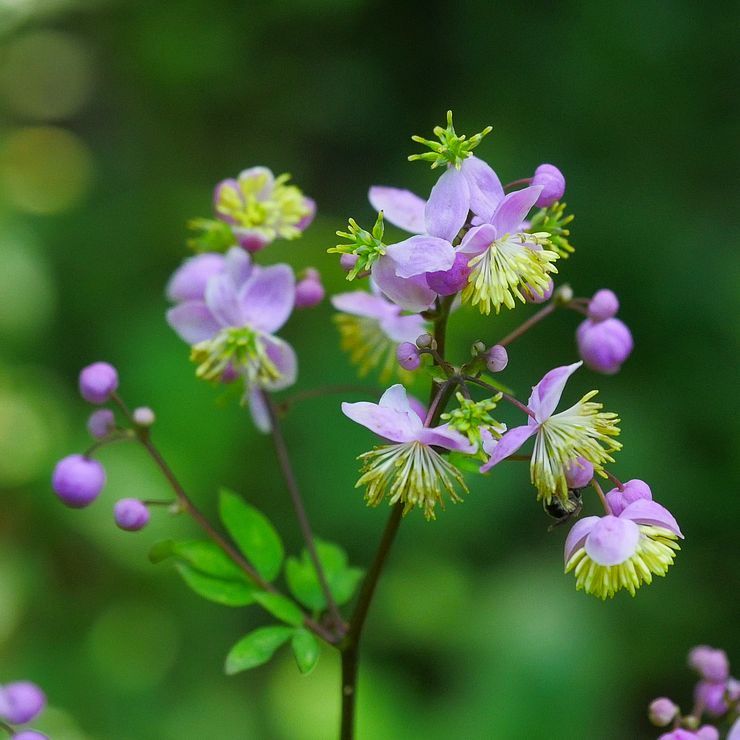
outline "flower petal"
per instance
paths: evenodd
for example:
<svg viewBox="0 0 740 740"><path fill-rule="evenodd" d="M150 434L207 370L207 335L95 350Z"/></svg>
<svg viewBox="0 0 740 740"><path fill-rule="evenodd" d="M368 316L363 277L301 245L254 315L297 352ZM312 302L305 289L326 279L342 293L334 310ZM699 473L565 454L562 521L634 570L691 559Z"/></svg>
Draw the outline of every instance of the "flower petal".
<svg viewBox="0 0 740 740"><path fill-rule="evenodd" d="M262 338L268 356L280 373L280 377L275 381L265 384L265 388L272 391L282 390L296 382L298 365L296 353L290 344L278 337L263 334Z"/></svg>
<svg viewBox="0 0 740 740"><path fill-rule="evenodd" d="M421 423L420 419L413 411L401 412L391 408L368 402L349 403L345 402L341 406L343 413L350 419L372 431L376 434L393 442L403 443L415 440Z"/></svg>
<svg viewBox="0 0 740 740"><path fill-rule="evenodd" d="M379 405L385 408L389 408L402 413L408 413L411 409L406 390L402 384L398 383L391 386L384 392L379 400Z"/></svg>
<svg viewBox="0 0 740 740"><path fill-rule="evenodd" d="M567 380L583 363L579 362L570 365L558 367L545 374L538 384L533 387L528 403L529 408L535 413L537 421L541 423L552 415L559 402Z"/></svg>
<svg viewBox="0 0 740 740"><path fill-rule="evenodd" d="M369 190L368 197L371 204L376 211L383 211L384 219L390 223L404 230L412 233L421 234L425 232L424 213L425 201L421 198L408 190L383 186L372 186Z"/></svg>
<svg viewBox="0 0 740 740"><path fill-rule="evenodd" d="M215 253L203 253L186 260L172 275L166 287L166 295L172 301L203 300L208 279L222 271L224 263L223 255Z"/></svg>
<svg viewBox="0 0 740 740"><path fill-rule="evenodd" d="M426 322L420 315L399 315L389 316L381 320L380 325L383 332L392 340L399 343L404 342L408 342L415 343L416 339L426 331Z"/></svg>
<svg viewBox="0 0 740 740"><path fill-rule="evenodd" d="M222 274L210 279L206 287L205 301L211 313L222 326L242 326L246 323L244 315L240 308L236 287L228 275Z"/></svg>
<svg viewBox="0 0 740 740"><path fill-rule="evenodd" d="M464 160L461 166L461 171L465 177L469 187L470 197L470 210L483 219L489 221L498 205L504 199L504 191L500 181L494 170L484 161L474 156L471 156Z"/></svg>
<svg viewBox="0 0 740 740"><path fill-rule="evenodd" d="M400 314L400 309L382 297L365 291L352 291L331 296L331 304L338 310L349 314L381 320L389 316L394 316Z"/></svg>
<svg viewBox="0 0 740 740"><path fill-rule="evenodd" d="M480 226L471 228L462 240L458 251L473 256L483 253L495 240L497 233L495 228L489 224L484 224Z"/></svg>
<svg viewBox="0 0 740 740"><path fill-rule="evenodd" d="M480 473L485 473L502 460L514 453L531 437L537 432L537 426L521 426L513 428L505 433L493 448L490 458L480 469Z"/></svg>
<svg viewBox="0 0 740 740"><path fill-rule="evenodd" d="M523 221L535 203L542 190L541 186L531 186L506 195L496 209L491 221L501 236L508 233L517 233L521 231Z"/></svg>
<svg viewBox="0 0 740 740"><path fill-rule="evenodd" d="M256 269L248 252L241 248L237 247L233 247L226 253L224 261L224 271L232 280L236 286L239 286L247 280L255 269Z"/></svg>
<svg viewBox="0 0 740 740"><path fill-rule="evenodd" d="M436 237L417 235L387 247L386 253L395 263L397 277L408 278L427 273L450 269L454 263L455 257L455 251L450 242Z"/></svg>
<svg viewBox="0 0 740 740"><path fill-rule="evenodd" d="M466 179L462 173L453 167L447 170L439 179L433 188L425 208L425 218L426 232L430 235L444 239L450 242L455 238L467 219L470 202L470 194Z"/></svg>
<svg viewBox="0 0 740 740"><path fill-rule="evenodd" d="M669 530L678 536L684 538L677 522L671 513L664 507L654 501L645 499L639 499L628 505L620 515L620 519L628 519L640 524L661 527Z"/></svg>
<svg viewBox="0 0 740 740"><path fill-rule="evenodd" d="M268 409L267 404L263 390L256 386L252 386L246 390L245 396L253 421L258 430L266 434L272 431L272 427L271 418Z"/></svg>
<svg viewBox="0 0 740 740"><path fill-rule="evenodd" d="M608 515L601 518L595 524L586 539L585 544L586 553L595 563L605 566L617 565L625 561L635 553L640 537L640 532L638 526L629 520Z"/></svg>
<svg viewBox="0 0 740 740"><path fill-rule="evenodd" d="M444 424L435 428L423 428L418 440L425 444L442 447L451 450L455 450L472 454L476 452L476 446L470 443L466 436Z"/></svg>
<svg viewBox="0 0 740 740"><path fill-rule="evenodd" d="M436 295L427 284L423 276L406 279L398 277L396 273L396 265L393 259L386 255L375 262L372 268L372 276L380 289L392 302L404 309L414 313L418 313L430 307L436 299Z"/></svg>
<svg viewBox="0 0 740 740"><path fill-rule="evenodd" d="M587 537L600 518L597 516L590 516L578 520L571 529L566 539L564 550L564 560L567 566L567 564L576 550L580 548Z"/></svg>
<svg viewBox="0 0 740 740"><path fill-rule="evenodd" d="M240 291L239 300L244 316L249 324L262 331L269 333L276 331L287 321L294 307L295 295L295 279L292 269L287 265L279 264L261 269L250 277Z"/></svg>
<svg viewBox="0 0 740 740"><path fill-rule="evenodd" d="M166 314L167 322L184 341L190 344L195 344L210 338L220 330L220 326L203 301L189 301L172 308Z"/></svg>

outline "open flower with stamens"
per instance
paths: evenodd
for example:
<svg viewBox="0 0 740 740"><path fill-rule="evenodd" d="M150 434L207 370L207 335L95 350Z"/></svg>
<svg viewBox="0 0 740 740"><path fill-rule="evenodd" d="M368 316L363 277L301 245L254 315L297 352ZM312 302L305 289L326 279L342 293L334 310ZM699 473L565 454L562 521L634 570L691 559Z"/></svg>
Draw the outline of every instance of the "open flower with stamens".
<svg viewBox="0 0 740 740"><path fill-rule="evenodd" d="M199 287L191 277L188 283L191 289L188 298L168 311L167 321L182 339L192 345L191 358L197 365L196 375L202 379L219 382L241 377L245 384L244 402L249 402L255 422L261 430L268 431L270 426L261 392L279 390L294 383L297 375L297 360L292 347L273 333L282 327L294 309L295 279L292 269L286 265L259 267L252 264L249 255L241 249L233 247L224 258L221 270L209 275ZM194 269L192 261L180 267L170 282L169 295L176 293L171 286L180 286L187 271Z"/></svg>
<svg viewBox="0 0 740 740"><path fill-rule="evenodd" d="M334 307L340 312L333 317L340 331L342 348L349 353L350 359L358 368L361 377L379 366L381 381L387 381L395 370L402 379L409 379L411 374L399 366L396 357L397 346L404 342L414 343L419 336L427 331L428 323L418 314L402 315L402 309L384 297L371 280L372 292L358 291L334 295L331 300Z"/></svg>
<svg viewBox="0 0 740 740"><path fill-rule="evenodd" d="M473 454L475 450L464 435L444 425L433 428L426 427L411 406L404 387L397 383L385 391L378 404L366 402L342 403L342 411L346 416L391 442L359 456L362 461L361 476L355 487L366 487L365 500L369 506L376 506L387 497L390 505L403 502L405 515L415 507L421 508L427 520L435 518L435 506L444 507L444 493L455 503L461 500L460 493L467 493L467 487L459 470L433 448L437 447Z"/></svg>
<svg viewBox="0 0 740 740"><path fill-rule="evenodd" d="M611 597L619 590L626 589L632 596L643 583L651 584L653 575L664 576L674 560L676 551L680 549L677 540L683 536L675 519L667 509L652 500L638 499L628 506L617 516L611 514L603 517L593 516L579 520L571 530L566 540L564 554L566 573L573 571L576 577L576 588L604 599Z"/></svg>
<svg viewBox="0 0 740 740"><path fill-rule="evenodd" d="M571 464L581 457L592 464L595 472L603 476L604 462L614 462L610 453L620 450L622 445L613 438L619 434L617 414L601 411L602 404L590 401L599 391L590 391L577 403L565 411L554 413L568 379L583 363L580 362L556 368L547 373L533 389L527 405L532 413L526 426L515 427L506 432L498 442L485 451L490 454L489 461L479 469L484 473L499 462L515 452L531 437L536 437L530 465L531 480L538 492L538 498L549 504L554 496L566 504L568 500L568 487L567 474Z"/></svg>

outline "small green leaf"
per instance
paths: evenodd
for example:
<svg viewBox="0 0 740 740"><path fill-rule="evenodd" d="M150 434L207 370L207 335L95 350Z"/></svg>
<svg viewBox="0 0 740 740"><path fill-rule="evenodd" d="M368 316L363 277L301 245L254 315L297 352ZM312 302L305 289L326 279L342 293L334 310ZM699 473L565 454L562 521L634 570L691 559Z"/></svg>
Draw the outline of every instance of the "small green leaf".
<svg viewBox="0 0 740 740"><path fill-rule="evenodd" d="M302 628L295 631L291 642L291 646L299 669L302 674L307 674L311 672L317 663L320 655L320 648L319 643L314 634Z"/></svg>
<svg viewBox="0 0 740 740"><path fill-rule="evenodd" d="M478 376L481 380L497 389L497 390L510 395L515 396L515 392L509 387L500 382L498 379L488 374L483 373Z"/></svg>
<svg viewBox="0 0 740 740"><path fill-rule="evenodd" d="M244 670L256 667L269 661L277 649L289 639L296 632L293 628L280 625L257 628L237 642L229 652L226 659L225 670L228 675L232 675Z"/></svg>
<svg viewBox="0 0 740 740"><path fill-rule="evenodd" d="M351 600L357 587L364 577L364 571L359 568L345 568L333 576L330 581L330 586L332 594L337 604L341 605L345 604Z"/></svg>
<svg viewBox="0 0 740 740"><path fill-rule="evenodd" d="M444 370L440 366L436 365L431 365L424 367L427 373L431 379L438 383L443 383L447 381L448 377Z"/></svg>
<svg viewBox="0 0 740 740"><path fill-rule="evenodd" d="M153 564L157 564L174 555L175 541L171 539L167 539L156 543L150 548L149 555L149 559Z"/></svg>
<svg viewBox="0 0 740 740"><path fill-rule="evenodd" d="M225 606L236 607L246 606L254 603L259 592L256 586L244 580L226 580L213 577L202 573L183 562L178 562L175 567L185 582L195 593L208 600Z"/></svg>
<svg viewBox="0 0 740 740"><path fill-rule="evenodd" d="M247 575L212 541L187 541L174 543L173 553L176 557L204 574L227 580L247 580Z"/></svg>
<svg viewBox="0 0 740 740"><path fill-rule="evenodd" d="M284 549L280 537L271 522L258 510L244 501L239 495L226 489L220 489L219 509L221 520L238 547L265 580L272 581L279 575L284 557Z"/></svg>
<svg viewBox="0 0 740 740"><path fill-rule="evenodd" d="M450 463L462 471L474 473L480 472L480 467L487 458L485 457L482 458L477 455L472 455L459 452L452 452L448 455L447 459Z"/></svg>
<svg viewBox="0 0 740 740"><path fill-rule="evenodd" d="M303 622L303 614L300 608L291 600L283 595L264 591L260 591L254 594L254 600L274 616L287 623L294 626L300 626Z"/></svg>

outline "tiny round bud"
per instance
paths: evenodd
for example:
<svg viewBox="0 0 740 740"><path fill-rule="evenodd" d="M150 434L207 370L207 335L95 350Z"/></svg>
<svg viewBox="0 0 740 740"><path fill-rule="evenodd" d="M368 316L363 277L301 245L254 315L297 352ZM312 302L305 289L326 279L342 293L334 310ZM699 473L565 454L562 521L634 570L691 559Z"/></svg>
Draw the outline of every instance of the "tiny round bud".
<svg viewBox="0 0 740 740"><path fill-rule="evenodd" d="M551 205L560 199L563 195L565 191L565 178L559 169L551 164L542 164L536 168L531 184L543 188L535 204L538 207L546 207Z"/></svg>
<svg viewBox="0 0 740 740"><path fill-rule="evenodd" d="M24 724L33 720L39 715L46 705L46 698L44 692L34 683L27 681L19 681L0 687L0 716L11 724Z"/></svg>
<svg viewBox="0 0 740 740"><path fill-rule="evenodd" d="M320 279L320 275L316 269L308 268L305 272L305 277L296 284L295 301L296 308L310 308L319 304L325 298L325 291Z"/></svg>
<svg viewBox="0 0 740 740"><path fill-rule="evenodd" d="M508 363L508 353L504 346L500 345L496 345L491 347L486 354L486 366L490 372L499 372L505 369Z"/></svg>
<svg viewBox="0 0 740 740"><path fill-rule="evenodd" d="M728 708L725 698L725 683L721 682L717 683L708 681L700 681L695 688L694 695L696 703L702 706L710 715L719 716L725 713Z"/></svg>
<svg viewBox="0 0 740 740"><path fill-rule="evenodd" d="M122 529L128 531L136 531L140 530L146 526L150 519L150 513L148 508L142 501L132 498L128 498L117 501L114 507L114 518L117 526Z"/></svg>
<svg viewBox="0 0 740 740"><path fill-rule="evenodd" d="M358 256L353 254L345 254L340 255L340 266L344 271L349 272L356 266L358 260Z"/></svg>
<svg viewBox="0 0 740 740"><path fill-rule="evenodd" d="M101 404L107 401L118 386L118 375L116 369L107 362L96 362L84 368L81 372L79 378L79 387L82 397L87 401L94 404Z"/></svg>
<svg viewBox="0 0 740 740"><path fill-rule="evenodd" d="M485 343L481 341L475 341L471 347L471 356L476 357L485 353L487 349Z"/></svg>
<svg viewBox="0 0 740 740"><path fill-rule="evenodd" d="M427 333L418 336L415 343L419 349L436 349L436 341L431 334Z"/></svg>
<svg viewBox="0 0 740 740"><path fill-rule="evenodd" d="M602 321L614 317L618 311L619 307L619 302L615 293L608 289L601 289L595 293L589 303L588 310L588 317L596 321Z"/></svg>
<svg viewBox="0 0 740 740"><path fill-rule="evenodd" d="M649 706L648 715L651 723L659 727L666 726L672 722L679 710L678 706L669 699L662 697L654 700Z"/></svg>
<svg viewBox="0 0 740 740"><path fill-rule="evenodd" d="M21 733L17 733L12 736L11 740L50 740L49 736L37 731L31 729L27 729L20 732Z"/></svg>
<svg viewBox="0 0 740 740"><path fill-rule="evenodd" d="M132 413L133 419L136 424L141 427L150 427L155 423L156 419L154 411L148 407L137 407Z"/></svg>
<svg viewBox="0 0 740 740"><path fill-rule="evenodd" d="M583 488L588 485L593 478L594 474L594 469L591 462L581 456L572 461L565 470L565 474L568 487L572 489L578 489Z"/></svg>
<svg viewBox="0 0 740 740"><path fill-rule="evenodd" d="M711 725L704 725L696 731L696 738L699 740L719 740L720 736L718 729ZM733 740L733 735L728 733L727 740Z"/></svg>
<svg viewBox="0 0 740 740"><path fill-rule="evenodd" d="M91 436L96 439L101 439L107 436L115 427L115 417L113 412L109 409L96 409L89 417L87 423L87 428Z"/></svg>
<svg viewBox="0 0 740 740"><path fill-rule="evenodd" d="M421 364L420 353L416 345L409 342L404 342L398 345L396 355L400 366L405 369L411 371L416 370Z"/></svg>
<svg viewBox="0 0 740 740"><path fill-rule="evenodd" d="M457 252L452 268L445 271L430 272L426 274L426 281L430 288L440 295L445 296L454 295L464 288L467 283L472 269L467 265L471 257L461 252Z"/></svg>
<svg viewBox="0 0 740 740"><path fill-rule="evenodd" d="M528 303L539 304L546 302L552 297L555 285L551 277L549 280L548 286L541 295L529 284L522 285L520 289L524 298Z"/></svg>
<svg viewBox="0 0 740 740"><path fill-rule="evenodd" d="M564 305L568 303L573 299L574 295L572 287L567 284L558 287L554 293L554 297L555 301L558 305Z"/></svg>
<svg viewBox="0 0 740 740"><path fill-rule="evenodd" d="M720 649L715 649L709 646L703 645L694 648L689 652L688 661L688 665L699 673L706 681L718 683L724 683L729 677L729 661L725 652Z"/></svg>
<svg viewBox="0 0 740 740"><path fill-rule="evenodd" d="M588 367L597 372L610 375L618 372L622 365L631 354L634 344L630 330L623 322L615 318L610 318L603 321L595 321L591 319L587 319L578 326L576 337L579 353Z"/></svg>
<svg viewBox="0 0 740 740"><path fill-rule="evenodd" d="M64 458L57 463L52 476L52 487L63 503L72 508L83 508L92 503L99 495L106 482L105 470L100 462L78 454L74 454Z"/></svg>

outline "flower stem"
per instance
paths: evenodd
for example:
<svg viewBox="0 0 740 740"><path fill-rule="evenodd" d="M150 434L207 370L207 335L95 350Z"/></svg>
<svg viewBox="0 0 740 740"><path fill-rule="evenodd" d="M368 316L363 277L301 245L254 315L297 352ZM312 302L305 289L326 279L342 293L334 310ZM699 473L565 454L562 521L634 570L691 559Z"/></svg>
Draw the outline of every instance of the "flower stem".
<svg viewBox="0 0 740 740"><path fill-rule="evenodd" d="M607 516L612 514L611 508L601 487L597 481L595 477L594 477L591 482L594 489L597 493L605 510Z"/></svg>
<svg viewBox="0 0 740 740"><path fill-rule="evenodd" d="M340 636L346 631L346 625L331 593L324 569L319 559L310 522L308 516L291 462L275 404L268 394L263 392L263 396L270 418L271 423L272 437L283 478L290 495L294 510L310 557L314 566L333 626Z"/></svg>
<svg viewBox="0 0 740 740"><path fill-rule="evenodd" d="M534 314L517 328L496 343L498 345L507 346L520 337L530 329L553 312L557 308L557 304L553 300Z"/></svg>

